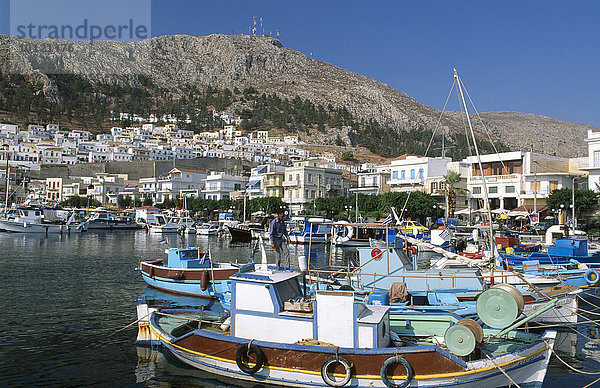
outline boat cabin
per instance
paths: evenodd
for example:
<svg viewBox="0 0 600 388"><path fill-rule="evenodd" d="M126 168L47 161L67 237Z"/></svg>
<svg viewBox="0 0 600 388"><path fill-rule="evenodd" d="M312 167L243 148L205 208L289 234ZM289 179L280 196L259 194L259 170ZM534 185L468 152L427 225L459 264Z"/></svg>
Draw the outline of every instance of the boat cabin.
<svg viewBox="0 0 600 388"><path fill-rule="evenodd" d="M371 289L390 290L393 283L401 282L405 283L408 289L414 291L446 290L451 291L459 289L483 291L483 283L480 277L481 273L479 269L471 268L447 269L429 269L419 270L414 267L403 250L396 248L366 248L357 248L360 270L359 287L363 289Z"/></svg>
<svg viewBox="0 0 600 388"><path fill-rule="evenodd" d="M298 272L282 271L275 267L269 267L246 273L238 273L230 277L232 290L231 319L231 336L250 339L291 344L304 340L310 339L348 348L369 348L386 347L390 343L388 306L368 305L355 301L354 292L342 291L317 291L315 300L303 302Z"/></svg>
<svg viewBox="0 0 600 388"><path fill-rule="evenodd" d="M548 254L552 256L580 257L584 256L588 256L587 238L560 238L556 240L555 244L548 247Z"/></svg>
<svg viewBox="0 0 600 388"><path fill-rule="evenodd" d="M43 219L42 210L38 209L26 208L18 208L15 213L8 214L16 222L22 222L33 223L37 224L42 223Z"/></svg>
<svg viewBox="0 0 600 388"><path fill-rule="evenodd" d="M177 248L171 248L166 250L167 256L167 267L174 268L190 269L195 268L210 268L210 259L208 253L199 250L199 248L187 248L183 249Z"/></svg>

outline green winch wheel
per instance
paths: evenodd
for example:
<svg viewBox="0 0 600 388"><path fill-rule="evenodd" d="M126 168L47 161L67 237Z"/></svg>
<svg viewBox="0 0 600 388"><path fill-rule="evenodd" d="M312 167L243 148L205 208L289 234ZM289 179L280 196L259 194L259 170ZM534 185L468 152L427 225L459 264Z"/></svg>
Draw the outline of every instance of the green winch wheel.
<svg viewBox="0 0 600 388"><path fill-rule="evenodd" d="M524 304L523 298L520 292L513 286L506 284L500 284L492 287L480 294L477 299L476 306L477 314L483 323L493 328L502 329L507 327L515 321L521 314L523 310Z"/></svg>
<svg viewBox="0 0 600 388"><path fill-rule="evenodd" d="M466 356L470 354L474 351L477 342L476 339L476 335L470 327L463 325L458 322L447 329L444 335L445 344L450 352L458 356Z"/></svg>

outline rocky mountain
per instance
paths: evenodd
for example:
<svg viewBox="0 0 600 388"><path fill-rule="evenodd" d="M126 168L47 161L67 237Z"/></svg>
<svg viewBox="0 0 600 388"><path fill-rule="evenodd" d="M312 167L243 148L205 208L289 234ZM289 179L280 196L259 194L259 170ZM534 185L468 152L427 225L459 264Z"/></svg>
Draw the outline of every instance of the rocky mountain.
<svg viewBox="0 0 600 388"><path fill-rule="evenodd" d="M275 38L244 35L225 35L216 34L208 36L163 36L136 42L107 41L79 42L56 40L29 40L0 35L0 70L2 74L15 73L22 74L32 83L39 85L48 99L59 101L61 97L47 73L72 73L81 75L93 82L136 84L143 75L161 87L171 89L188 84L204 87L241 88L252 86L262 92L275 93L282 97L301 97L323 105L344 106L356 117L364 119L374 118L381 124L402 131L420 129L433 129L437 123L440 112L419 102L402 92L378 81L311 58L301 53L285 47ZM511 112L489 112L481 115L493 136L514 149L529 149L532 139L536 150L543 140L543 151L547 153L555 152L562 156L580 156L586 154L585 137L588 126L556 120L541 116ZM442 118L442 127L450 134L464 131L462 121L456 114L449 113Z"/></svg>

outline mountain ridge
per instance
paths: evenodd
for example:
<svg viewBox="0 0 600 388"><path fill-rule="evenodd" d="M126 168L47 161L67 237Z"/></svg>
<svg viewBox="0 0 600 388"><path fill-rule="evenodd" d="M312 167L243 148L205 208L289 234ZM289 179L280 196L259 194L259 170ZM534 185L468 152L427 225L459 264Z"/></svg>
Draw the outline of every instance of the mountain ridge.
<svg viewBox="0 0 600 388"><path fill-rule="evenodd" d="M441 112L421 103L404 93L384 83L325 62L313 59L299 52L283 46L277 39L257 36L212 34L207 36L167 35L136 42L106 41L66 41L50 39L33 40L0 35L0 70L3 74L14 73L21 74L33 83L40 85L45 96L51 100L61 100L56 87L47 75L53 72L79 74L93 82L132 84L139 82L139 75L147 77L162 88L174 88L188 84L201 87L240 88L251 86L264 93L275 93L283 98L301 97L322 105L346 106L353 115L364 120L373 119L400 132L435 128ZM480 114L494 139L499 140L517 150L529 149L533 140L535 151L543 143L543 151L564 156L582 156L586 154L585 138L588 129L599 129L592 126L568 122L527 113L511 112L485 112ZM462 120L456 112L448 112L441 119L442 131L451 135L464 132ZM480 136L484 135L482 129L478 129Z"/></svg>

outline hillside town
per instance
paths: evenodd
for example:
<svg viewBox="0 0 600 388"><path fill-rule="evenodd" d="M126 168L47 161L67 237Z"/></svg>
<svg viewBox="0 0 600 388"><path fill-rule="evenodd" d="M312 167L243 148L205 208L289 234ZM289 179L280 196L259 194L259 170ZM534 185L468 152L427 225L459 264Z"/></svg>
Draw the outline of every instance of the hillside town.
<svg viewBox="0 0 600 388"><path fill-rule="evenodd" d="M449 157L425 157L406 155L383 164L353 164L336 159L332 154L310 152L296 136L271 137L268 130L241 131L236 126L240 119L224 113L214 113L226 124L220 129L198 133L180 129L174 122L163 126L152 123L142 123L137 127L112 127L109 133L93 134L89 131L61 129L57 124L19 126L12 124L0 124L0 140L3 144L0 175L4 183L8 167L10 185L7 203L34 203L57 204L76 196L92 199L106 206L117 206L119 197L154 205L178 198L228 199L280 197L293 214L308 214L312 211L315 199L358 194L378 194L419 190L437 198L440 208L444 208L446 175L452 171L460 179L452 183L458 194L452 211L473 218L481 207L483 197L481 176L476 156L453 162ZM600 133L588 131L588 158L565 158L528 151L506 152L481 156L481 166L487 179L490 206L495 213L523 217L529 213L558 212L546 207L546 200L553 190L572 187L597 189L600 175ZM248 163L242 168L221 170L213 168L193 168L195 160L209 161L219 159L239 160ZM154 165L149 172L133 172L134 161ZM69 167L76 165L96 166L86 173L73 174ZM111 164L125 165L121 173L110 173L105 167ZM157 171L155 162L172 162L172 169ZM56 171L55 166L68 167Z"/></svg>

